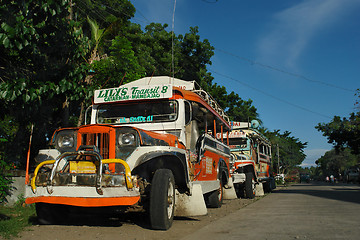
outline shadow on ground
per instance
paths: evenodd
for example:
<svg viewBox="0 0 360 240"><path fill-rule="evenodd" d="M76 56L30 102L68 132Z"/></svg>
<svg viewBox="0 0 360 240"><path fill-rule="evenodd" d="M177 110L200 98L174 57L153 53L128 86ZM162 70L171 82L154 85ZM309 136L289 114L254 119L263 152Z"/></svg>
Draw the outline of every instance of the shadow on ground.
<svg viewBox="0 0 360 240"><path fill-rule="evenodd" d="M68 207L68 211L64 212L64 214L67 214L61 222L57 222L56 225L79 226L105 227L120 227L124 225L136 225L142 228L147 229L152 229L150 225L149 216L146 212L142 211L116 212L116 211L109 213L110 212L89 211L76 207ZM174 217L174 221L197 221L199 220L187 217ZM32 216L28 221L33 225L41 225L38 220L37 216Z"/></svg>
<svg viewBox="0 0 360 240"><path fill-rule="evenodd" d="M344 184L340 183L330 184L319 182L313 182L315 183L303 184L295 184L290 187L281 189L273 192L276 194L280 193L282 194L286 194L290 193L295 194L304 194L324 198L336 200L349 202L356 203L360 204L360 186L352 184Z"/></svg>

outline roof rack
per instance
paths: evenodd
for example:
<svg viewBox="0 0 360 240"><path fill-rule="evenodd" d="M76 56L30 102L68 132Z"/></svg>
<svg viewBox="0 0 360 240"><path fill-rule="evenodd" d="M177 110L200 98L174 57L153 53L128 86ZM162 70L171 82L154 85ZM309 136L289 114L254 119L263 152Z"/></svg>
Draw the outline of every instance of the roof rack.
<svg viewBox="0 0 360 240"><path fill-rule="evenodd" d="M211 95L202 89L199 84L195 81L194 80L196 87L195 86L193 90L190 90L200 96L203 99L220 115L223 119L229 123L230 123L230 119L229 118L226 114L225 112ZM199 89L196 89L197 88Z"/></svg>

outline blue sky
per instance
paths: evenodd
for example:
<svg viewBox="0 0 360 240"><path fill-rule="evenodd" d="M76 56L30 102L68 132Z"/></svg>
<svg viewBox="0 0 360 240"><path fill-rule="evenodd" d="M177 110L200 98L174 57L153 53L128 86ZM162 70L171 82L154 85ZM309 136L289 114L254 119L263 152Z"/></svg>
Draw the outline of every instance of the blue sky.
<svg viewBox="0 0 360 240"><path fill-rule="evenodd" d="M278 0L262 0L250 1L228 0L176 0L174 20L174 30L176 34L186 34L190 27L198 26L201 39L207 39L215 49L215 54L209 67L215 82L227 88L228 92L235 91L245 100L251 99L259 114L264 126L271 131L277 129L291 131L293 136L304 142L309 142L305 152L307 156L302 166L309 166L332 147L315 127L319 123L327 123L335 116L348 117L350 113L355 111L355 90L360 87L360 0L306 0L300 1ZM167 23L171 32L175 0L131 0L137 11L133 21L144 26L152 22Z"/></svg>

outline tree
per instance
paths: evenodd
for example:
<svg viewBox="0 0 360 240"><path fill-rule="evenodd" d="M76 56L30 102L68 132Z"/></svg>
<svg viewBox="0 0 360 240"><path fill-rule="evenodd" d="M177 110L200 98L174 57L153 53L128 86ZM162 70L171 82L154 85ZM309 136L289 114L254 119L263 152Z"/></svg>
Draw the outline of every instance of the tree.
<svg viewBox="0 0 360 240"><path fill-rule="evenodd" d="M145 69L139 65L138 61L134 54L131 44L127 39L120 36L118 36L112 40L112 45L110 48L111 52L109 57L95 62L93 63L92 67L96 73L94 77L94 86L101 87L106 87L104 86L112 87L138 79L145 75ZM126 77L125 81L121 80Z"/></svg>
<svg viewBox="0 0 360 240"><path fill-rule="evenodd" d="M248 121L248 119L258 119L258 114L250 99L247 101L242 100L239 95L233 92L228 94L226 88L213 82L213 78L207 70L207 65L211 65L211 58L214 54L214 49L207 39L201 40L198 32L198 27L192 27L189 32L184 35L171 35L174 33L166 31L167 24L162 25L157 23L151 23L145 27L145 32L143 33L138 25L134 24L130 26L128 32L125 36L132 44L132 48L140 65L145 68L145 76L161 75L172 76L189 81L194 80L206 91L209 92L230 117L233 121ZM174 43L173 49L172 42Z"/></svg>
<svg viewBox="0 0 360 240"><path fill-rule="evenodd" d="M227 103L226 105L227 113L233 121L238 121L247 122L253 120L259 120L260 123L261 121L259 118L259 114L257 113L257 109L252 104L252 100L250 99L246 101L242 100L239 95L233 92L231 92L227 97L226 101Z"/></svg>
<svg viewBox="0 0 360 240"><path fill-rule="evenodd" d="M88 41L82 34L81 29L77 23L69 18L69 1L65 0L58 1L44 0L30 0L26 1L0 1L0 8L0 104L3 109L0 121L9 115L18 125L18 129L13 140L6 143L6 159L24 162L25 151L29 132L29 124L35 123L34 147L45 146L46 138L50 137L55 128L69 125L69 116L66 112L68 102L78 100L85 95L81 83L87 70L87 66L83 60L88 48Z"/></svg>
<svg viewBox="0 0 360 240"><path fill-rule="evenodd" d="M99 24L99 28L103 29L107 28L115 22L119 22L117 26L123 26L128 24L130 19L134 16L135 12L135 8L129 0L72 0L73 4L73 10L76 16L77 21L81 22L84 27L84 32L89 36L91 35L91 31L87 25L86 27L87 18L91 19Z"/></svg>
<svg viewBox="0 0 360 240"><path fill-rule="evenodd" d="M279 158L279 162L280 166L277 165L277 161L274 161L274 167L273 165L275 171L280 168L282 173L286 173L290 170L294 168L302 163L306 156L304 150L308 144L306 142L302 142L297 138L291 136L291 132L287 131L280 133L280 130L275 130L271 132L265 130L265 136L269 139L272 144L272 159L276 159ZM277 146L279 149L279 155L277 157Z"/></svg>
<svg viewBox="0 0 360 240"><path fill-rule="evenodd" d="M335 116L330 123L319 123L315 128L319 131L323 133L323 136L327 137L329 143L334 144L336 151L342 150L349 147L354 154L359 154L360 152L360 104L358 99L355 103L355 107L359 110L357 113L350 113L349 118L340 118L340 116ZM360 100L360 89L357 89L356 95Z"/></svg>
<svg viewBox="0 0 360 240"><path fill-rule="evenodd" d="M331 150L326 152L325 155L316 160L317 168L319 169L318 174L319 175L323 177L326 176L335 175L333 176L339 177L348 167L356 165L360 160L360 155L356 155L352 154L350 149L348 148L344 148L346 149L338 150L333 149Z"/></svg>

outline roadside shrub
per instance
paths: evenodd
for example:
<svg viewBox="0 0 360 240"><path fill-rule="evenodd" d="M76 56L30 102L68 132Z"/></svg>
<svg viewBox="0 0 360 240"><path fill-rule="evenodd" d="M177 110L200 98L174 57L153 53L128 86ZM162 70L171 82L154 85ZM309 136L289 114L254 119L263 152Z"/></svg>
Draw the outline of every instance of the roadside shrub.
<svg viewBox="0 0 360 240"><path fill-rule="evenodd" d="M11 182L12 184L12 180L11 178L8 174L8 172L10 169L10 165L7 163L2 159L2 155L0 155L0 204L6 202L6 197L11 194L10 193L12 189Z"/></svg>
<svg viewBox="0 0 360 240"><path fill-rule="evenodd" d="M292 183L299 182L299 177L295 175L289 175L285 177L285 182L288 183Z"/></svg>

